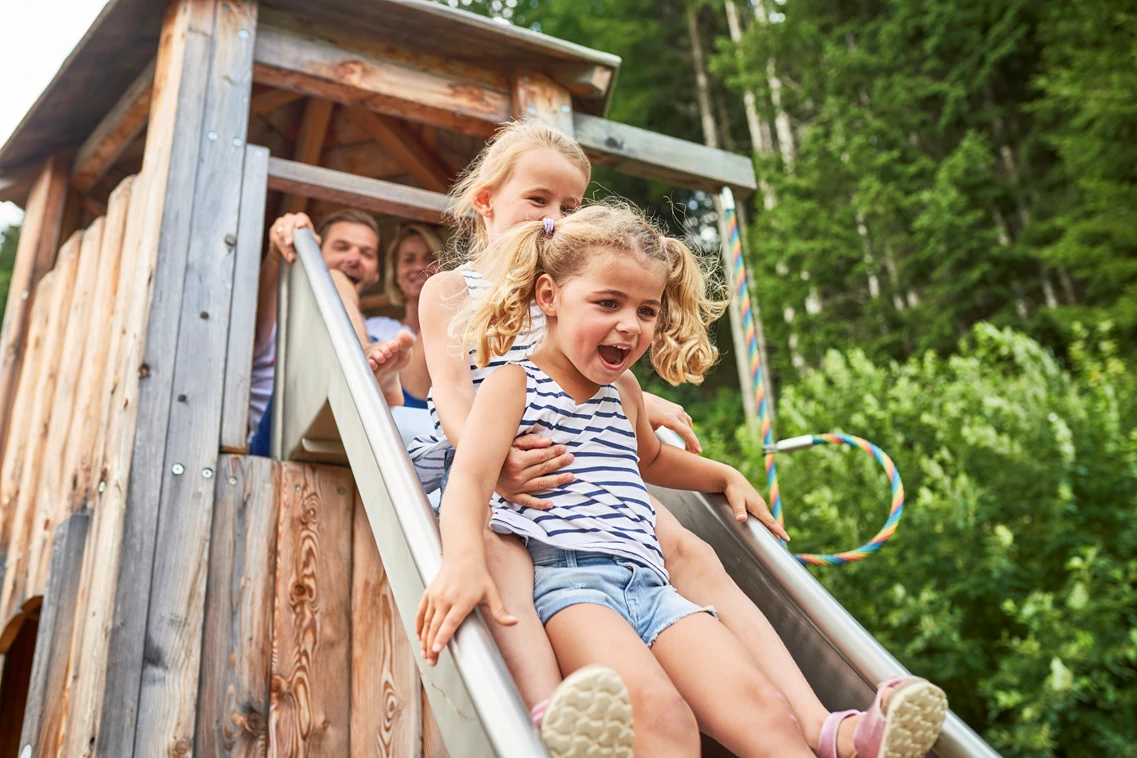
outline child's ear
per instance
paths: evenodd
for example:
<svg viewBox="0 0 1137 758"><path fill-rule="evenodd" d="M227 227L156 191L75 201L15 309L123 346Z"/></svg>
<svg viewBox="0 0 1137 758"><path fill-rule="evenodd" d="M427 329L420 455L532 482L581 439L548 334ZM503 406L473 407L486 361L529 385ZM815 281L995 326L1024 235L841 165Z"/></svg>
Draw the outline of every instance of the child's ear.
<svg viewBox="0 0 1137 758"><path fill-rule="evenodd" d="M478 187L474 192L472 204L476 212L485 219L489 219L493 217L492 198L492 193L489 187Z"/></svg>
<svg viewBox="0 0 1137 758"><path fill-rule="evenodd" d="M552 277L547 274L541 274L535 284L534 298L538 306L547 317L556 317L556 307L555 303L557 291L557 286Z"/></svg>

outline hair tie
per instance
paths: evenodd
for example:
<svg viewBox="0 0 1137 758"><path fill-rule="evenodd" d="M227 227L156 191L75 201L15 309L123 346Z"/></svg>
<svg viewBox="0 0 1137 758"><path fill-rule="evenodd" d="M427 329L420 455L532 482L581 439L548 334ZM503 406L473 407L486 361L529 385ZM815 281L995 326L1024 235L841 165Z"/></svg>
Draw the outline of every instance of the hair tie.
<svg viewBox="0 0 1137 758"><path fill-rule="evenodd" d="M546 236L550 236L553 234L555 227L555 220L552 218L545 218L543 221L544 228L544 232Z"/></svg>

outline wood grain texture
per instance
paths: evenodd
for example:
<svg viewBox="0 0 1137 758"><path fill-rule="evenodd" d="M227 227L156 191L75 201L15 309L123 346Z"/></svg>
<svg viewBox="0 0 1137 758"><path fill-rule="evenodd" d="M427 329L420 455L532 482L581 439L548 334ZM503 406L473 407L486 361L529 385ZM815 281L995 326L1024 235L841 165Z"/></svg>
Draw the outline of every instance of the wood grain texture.
<svg viewBox="0 0 1137 758"><path fill-rule="evenodd" d="M130 144L145 128L149 117L152 91L154 84L155 64L153 60L135 80L89 136L77 152L71 179L72 186L86 194L97 184L108 168L114 164Z"/></svg>
<svg viewBox="0 0 1137 758"><path fill-rule="evenodd" d="M64 452L71 433L71 424L75 413L77 388L84 378L85 350L92 327L90 316L92 300L100 269L104 219L97 219L83 234L75 282L63 326L65 334L59 354L59 366L51 408L51 417L45 443L45 453L37 486L33 529L29 537L29 554L26 583L19 602L42 591L42 583L46 578L54 528L69 512L64 494Z"/></svg>
<svg viewBox="0 0 1137 758"><path fill-rule="evenodd" d="M571 93L564 87L543 74L528 70L522 70L515 73L513 84L513 114L516 119L533 118L545 121L571 136L574 132L572 98Z"/></svg>
<svg viewBox="0 0 1137 758"><path fill-rule="evenodd" d="M269 190L303 193L311 198L331 201L339 204L431 223L441 223L448 203L446 195L388 182L344 174L340 172L276 158L269 158Z"/></svg>
<svg viewBox="0 0 1137 758"><path fill-rule="evenodd" d="M69 672L70 647L74 625L84 548L89 527L90 512L82 512L70 516L59 524L53 534L50 563L38 629L26 710L21 735L21 748L31 745L31 755L55 755L67 711L66 688Z"/></svg>
<svg viewBox="0 0 1137 758"><path fill-rule="evenodd" d="M271 642L279 495L279 463L266 458L224 455L219 459L209 560L210 568L206 602L200 689L198 703L195 754L212 758L262 758L268 754L269 686L271 671Z"/></svg>
<svg viewBox="0 0 1137 758"><path fill-rule="evenodd" d="M349 107L347 111L351 118L361 125L370 136L381 143L386 149L421 185L424 189L444 193L448 191L451 181L448 171L434 158L433 154L395 119L356 107Z"/></svg>
<svg viewBox="0 0 1137 758"><path fill-rule="evenodd" d="M303 95L299 93L276 89L268 89L252 96L250 106L250 114L263 114L303 97Z"/></svg>
<svg viewBox="0 0 1137 758"><path fill-rule="evenodd" d="M98 430L105 422L103 392L110 392L107 375L113 373L112 347L117 341L117 334L112 328L123 253L123 240L135 177L128 177L112 192L103 231L98 276L92 295L89 318L91 325L83 349L81 379L76 388L74 413L63 459L63 498L70 513L78 512L94 499L94 457Z"/></svg>
<svg viewBox="0 0 1137 758"><path fill-rule="evenodd" d="M125 384L108 439L108 491L111 511L123 513L119 553L114 557L113 612L109 624L110 633L102 692L98 697L99 724L94 728L98 755L131 758L134 749L154 552L176 353L175 348L181 314L194 192L202 144L205 98L209 78L217 0L194 0L168 4L158 54L143 172L147 200L136 227L128 223L127 244L137 244L140 251L136 271L140 278L126 322L131 332L123 357Z"/></svg>
<svg viewBox="0 0 1137 758"><path fill-rule="evenodd" d="M404 631L362 501L356 496L354 505L351 619L351 758L397 758L422 755L422 692L414 653Z"/></svg>
<svg viewBox="0 0 1137 758"><path fill-rule="evenodd" d="M388 50L348 48L344 39L331 42L310 37L302 31L265 25L260 31L256 61L257 81L276 87L446 128L465 133L489 136L498 124L509 119L511 113L508 87L501 89L462 73L440 70L429 61L416 61L412 55L392 56Z"/></svg>
<svg viewBox="0 0 1137 758"><path fill-rule="evenodd" d="M293 157L296 162L312 165L318 164L334 108L334 102L319 98L308 98L301 119ZM283 200L282 213L297 213L304 212L309 199L301 195L289 195Z"/></svg>
<svg viewBox="0 0 1137 758"><path fill-rule="evenodd" d="M13 508L12 527L6 559L3 587L0 591L0 624L18 611L27 578L28 551L33 530L37 495L35 488L38 482L52 414L51 407L57 377L62 364L60 352L65 334L65 322L77 271L82 232L75 232L62 247L55 267L56 275L46 334L29 417L28 434L25 440L25 457L15 498L15 505L1 505ZM10 641L0 637L0 652L4 651Z"/></svg>
<svg viewBox="0 0 1137 758"><path fill-rule="evenodd" d="M281 496L273 624L270 740L275 758L294 758L348 756L350 734L350 679L352 530L354 485L349 469L284 462L281 477Z"/></svg>
<svg viewBox="0 0 1137 758"><path fill-rule="evenodd" d="M240 195L240 215L236 237L232 300L230 313L220 441L221 449L227 452L245 452L249 433L248 416L255 331L256 313L267 188L268 149L250 144L246 147Z"/></svg>
<svg viewBox="0 0 1137 758"><path fill-rule="evenodd" d="M441 733L432 713L425 691L423 691L422 701L423 705L423 758L447 758L448 753L443 742Z"/></svg>
<svg viewBox="0 0 1137 758"><path fill-rule="evenodd" d="M257 0L229 0L217 4L212 34L212 50L200 136L201 144L192 190L192 206L172 375L168 381L172 397L167 423L145 634L134 755L155 756L193 746L204 617L204 606L222 403L235 256L233 247L225 241L238 233L240 189L252 80L252 61L257 9ZM154 497L155 492L135 492L131 496ZM160 311L151 310L152 323ZM148 387L159 383L151 376Z"/></svg>
<svg viewBox="0 0 1137 758"><path fill-rule="evenodd" d="M45 161L29 194L9 286L9 295L5 304L3 324L0 334L0 451L3 450L12 400L19 378L27 326L26 320L32 292L37 282L53 265L61 236L61 227L68 189L68 162L63 156L55 156Z"/></svg>

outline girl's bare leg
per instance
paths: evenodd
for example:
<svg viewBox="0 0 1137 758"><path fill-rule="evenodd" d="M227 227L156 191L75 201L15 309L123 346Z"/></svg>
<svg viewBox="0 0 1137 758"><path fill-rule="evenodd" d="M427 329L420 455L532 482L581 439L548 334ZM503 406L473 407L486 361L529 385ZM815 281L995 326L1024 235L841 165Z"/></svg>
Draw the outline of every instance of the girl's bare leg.
<svg viewBox="0 0 1137 758"><path fill-rule="evenodd" d="M634 755L641 758L698 757L700 749L699 729L694 715L653 655L624 618L610 609L599 605L578 604L561 611L549 620L546 629L563 671L568 674L590 664L608 665L619 673L629 691L635 728Z"/></svg>
<svg viewBox="0 0 1137 758"><path fill-rule="evenodd" d="M517 537L506 537L495 533L486 528L484 534L487 565L508 612L519 620L515 626L499 626L486 614L485 619L527 708L531 709L537 704L549 698L562 679L555 654L534 607L533 596L534 569L530 555Z"/></svg>
<svg viewBox="0 0 1137 758"><path fill-rule="evenodd" d="M812 758L813 754L786 699L747 654L735 636L709 614L697 613L686 617L664 630L654 642L651 651L695 714L701 729L740 758L762 757L779 758Z"/></svg>
<svg viewBox="0 0 1137 758"><path fill-rule="evenodd" d="M712 548L680 524L668 510L653 498L657 513L656 528L672 583L683 596L698 605L714 605L722 623L734 636L765 676L785 697L801 725L801 729L810 747L816 751L822 725L829 712L818 699L782 641L764 614L739 588L727 573ZM842 723L838 743L840 756L854 755L853 735L858 718L849 718Z"/></svg>

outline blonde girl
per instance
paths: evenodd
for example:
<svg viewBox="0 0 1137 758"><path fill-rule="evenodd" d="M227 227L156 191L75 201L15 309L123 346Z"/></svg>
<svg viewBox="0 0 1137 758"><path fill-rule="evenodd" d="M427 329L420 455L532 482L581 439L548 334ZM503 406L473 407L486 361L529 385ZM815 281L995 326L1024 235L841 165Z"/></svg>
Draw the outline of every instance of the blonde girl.
<svg viewBox="0 0 1137 758"><path fill-rule="evenodd" d="M403 223L398 228L386 251L383 282L384 292L392 305L403 307L404 313L401 324L417 336L421 330L419 315L419 300L425 282L437 271L438 257L444 246L438 228L422 223ZM416 349L412 350L409 361L399 374L402 387L404 407L426 409L425 399L430 387L430 381L421 344L416 340ZM380 367L376 364L372 364L373 371Z"/></svg>
<svg viewBox="0 0 1137 758"><path fill-rule="evenodd" d="M577 142L541 122L527 121L508 125L490 142L453 193L455 217L464 221L471 258L487 251L478 264L434 275L424 288L420 308L423 344L432 381L432 402L437 436L441 443L443 464L462 437L478 386L501 361L478 367L460 340L451 336L450 326L455 317L490 288L477 269L493 260L485 246L518 224L548 218L557 222L579 207L590 178L590 165ZM680 593L701 606L714 605L723 624L745 643L746 653L787 699L810 747L824 751L822 727L833 722L765 617L730 579L712 549L682 526L653 500L656 533L671 580ZM505 624L489 616L490 626L524 700L539 713L543 702L561 683L560 668L532 604L533 576L529 555L517 543L489 533L484 544L490 571L512 616ZM575 460L568 448L540 435L525 435L514 440L493 490L511 502L535 508L547 507L549 503L535 495L572 482L574 474L563 470ZM644 393L644 414L652 427L667 425L684 434L690 450L699 450L683 409ZM854 755L854 733L862 714L856 714L826 731L836 756ZM432 456L440 447L412 444L411 451L428 486L442 479L443 465L431 469ZM534 310L532 340L518 339L509 358L522 358L541 336L540 311ZM438 651L424 648L424 656L433 657Z"/></svg>

